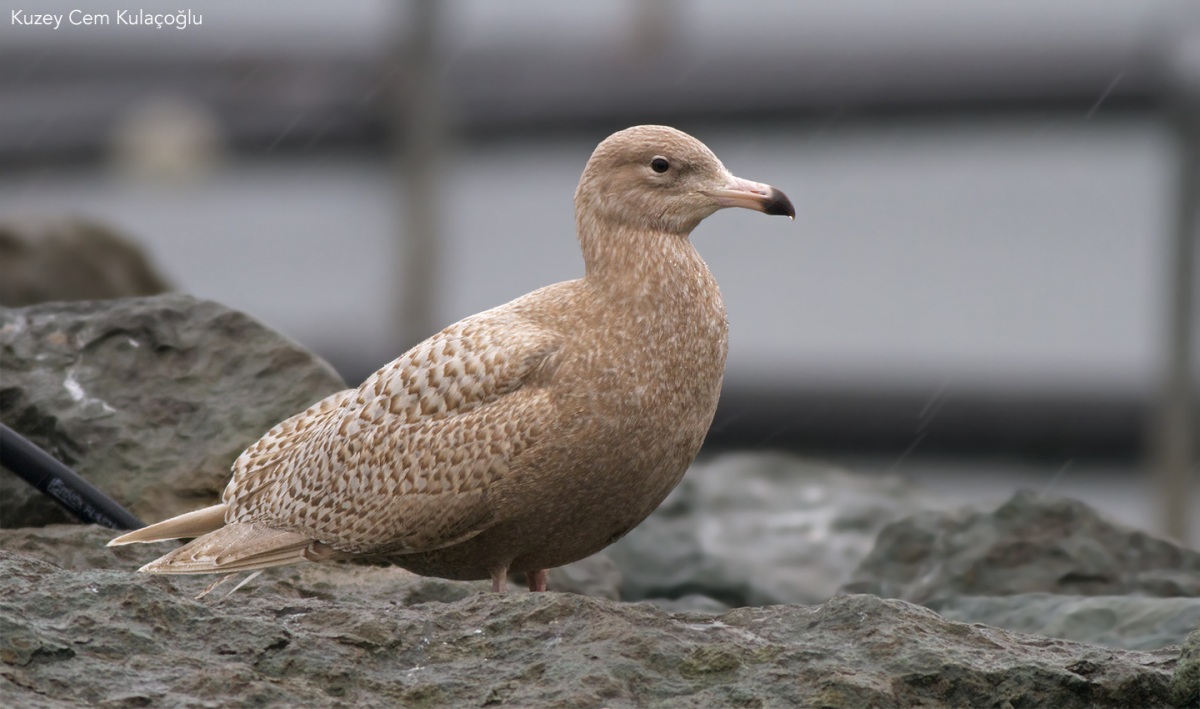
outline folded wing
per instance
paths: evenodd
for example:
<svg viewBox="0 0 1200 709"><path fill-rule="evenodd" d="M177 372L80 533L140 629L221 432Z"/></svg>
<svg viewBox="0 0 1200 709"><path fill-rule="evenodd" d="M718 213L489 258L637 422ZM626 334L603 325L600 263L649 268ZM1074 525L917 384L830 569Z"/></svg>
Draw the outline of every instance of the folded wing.
<svg viewBox="0 0 1200 709"><path fill-rule="evenodd" d="M249 569L353 554L408 553L432 550L465 541L496 523L494 506L487 504L489 489L498 478L519 473L522 459L536 446L550 414L543 386L553 374L560 337L515 316L492 310L462 321L427 340L375 373L357 388L339 392L277 425L238 458L221 504L185 523L186 514L112 540L112 544L173 538L202 531L209 532L142 569L162 573L207 573Z"/></svg>

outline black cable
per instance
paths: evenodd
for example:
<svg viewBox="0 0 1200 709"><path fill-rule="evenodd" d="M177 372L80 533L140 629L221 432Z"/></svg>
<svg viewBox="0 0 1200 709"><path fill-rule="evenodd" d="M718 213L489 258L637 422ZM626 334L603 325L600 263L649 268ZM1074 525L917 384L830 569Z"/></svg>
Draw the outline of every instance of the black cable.
<svg viewBox="0 0 1200 709"><path fill-rule="evenodd" d="M81 521L121 530L130 530L145 527L144 523L64 464L21 435L0 422L0 464L52 499Z"/></svg>

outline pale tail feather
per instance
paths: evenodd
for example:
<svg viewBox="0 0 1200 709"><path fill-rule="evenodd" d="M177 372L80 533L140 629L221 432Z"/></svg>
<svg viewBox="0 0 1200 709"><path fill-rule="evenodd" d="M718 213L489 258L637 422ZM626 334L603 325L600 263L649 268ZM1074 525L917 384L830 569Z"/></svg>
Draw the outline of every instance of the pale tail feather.
<svg viewBox="0 0 1200 709"><path fill-rule="evenodd" d="M226 505L218 504L171 518L128 533L111 540L106 546L114 546L137 543L155 542L176 539L197 537L220 528L225 524Z"/></svg>
<svg viewBox="0 0 1200 709"><path fill-rule="evenodd" d="M260 569L300 562L325 560L339 556L333 549L303 534L275 529L259 523L234 523L204 535L144 566L139 571L148 573L185 574L225 573Z"/></svg>

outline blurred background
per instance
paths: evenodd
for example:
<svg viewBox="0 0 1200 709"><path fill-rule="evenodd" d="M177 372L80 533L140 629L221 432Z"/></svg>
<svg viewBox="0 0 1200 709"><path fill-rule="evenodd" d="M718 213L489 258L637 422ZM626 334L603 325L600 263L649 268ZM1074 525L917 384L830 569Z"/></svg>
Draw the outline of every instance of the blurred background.
<svg viewBox="0 0 1200 709"><path fill-rule="evenodd" d="M605 3L351 0L337 3L208 1L193 7L185 29L105 25L24 26L13 12L136 13L115 3L39 2L36 9L4 1L0 29L0 243L49 238L76 256L97 239L131 239L148 261L124 268L135 289L170 287L242 309L326 357L352 384L443 325L546 284L583 274L574 234L572 196L579 173L597 141L634 123L670 123L703 139L735 174L782 188L798 208L795 223L740 211L717 213L692 236L722 285L732 328L725 396L705 449L787 449L845 464L858 472L897 472L964 501L1006 495L1020 486L1082 498L1124 521L1199 543L1196 426L1195 160L1200 70L1200 20L1182 4L1139 0L1036 0L983 4L946 0L728 3L711 0L622 1ZM9 304L57 296L0 269ZM177 14L181 5L144 0L144 11Z"/></svg>

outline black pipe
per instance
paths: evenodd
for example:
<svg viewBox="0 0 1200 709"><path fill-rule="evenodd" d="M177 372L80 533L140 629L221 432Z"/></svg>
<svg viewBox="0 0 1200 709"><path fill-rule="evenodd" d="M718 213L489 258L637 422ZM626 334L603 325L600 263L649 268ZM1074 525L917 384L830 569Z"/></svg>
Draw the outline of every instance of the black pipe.
<svg viewBox="0 0 1200 709"><path fill-rule="evenodd" d="M145 527L144 523L64 464L12 429L0 422L0 464L55 501L82 522L93 523L119 530L131 530Z"/></svg>

